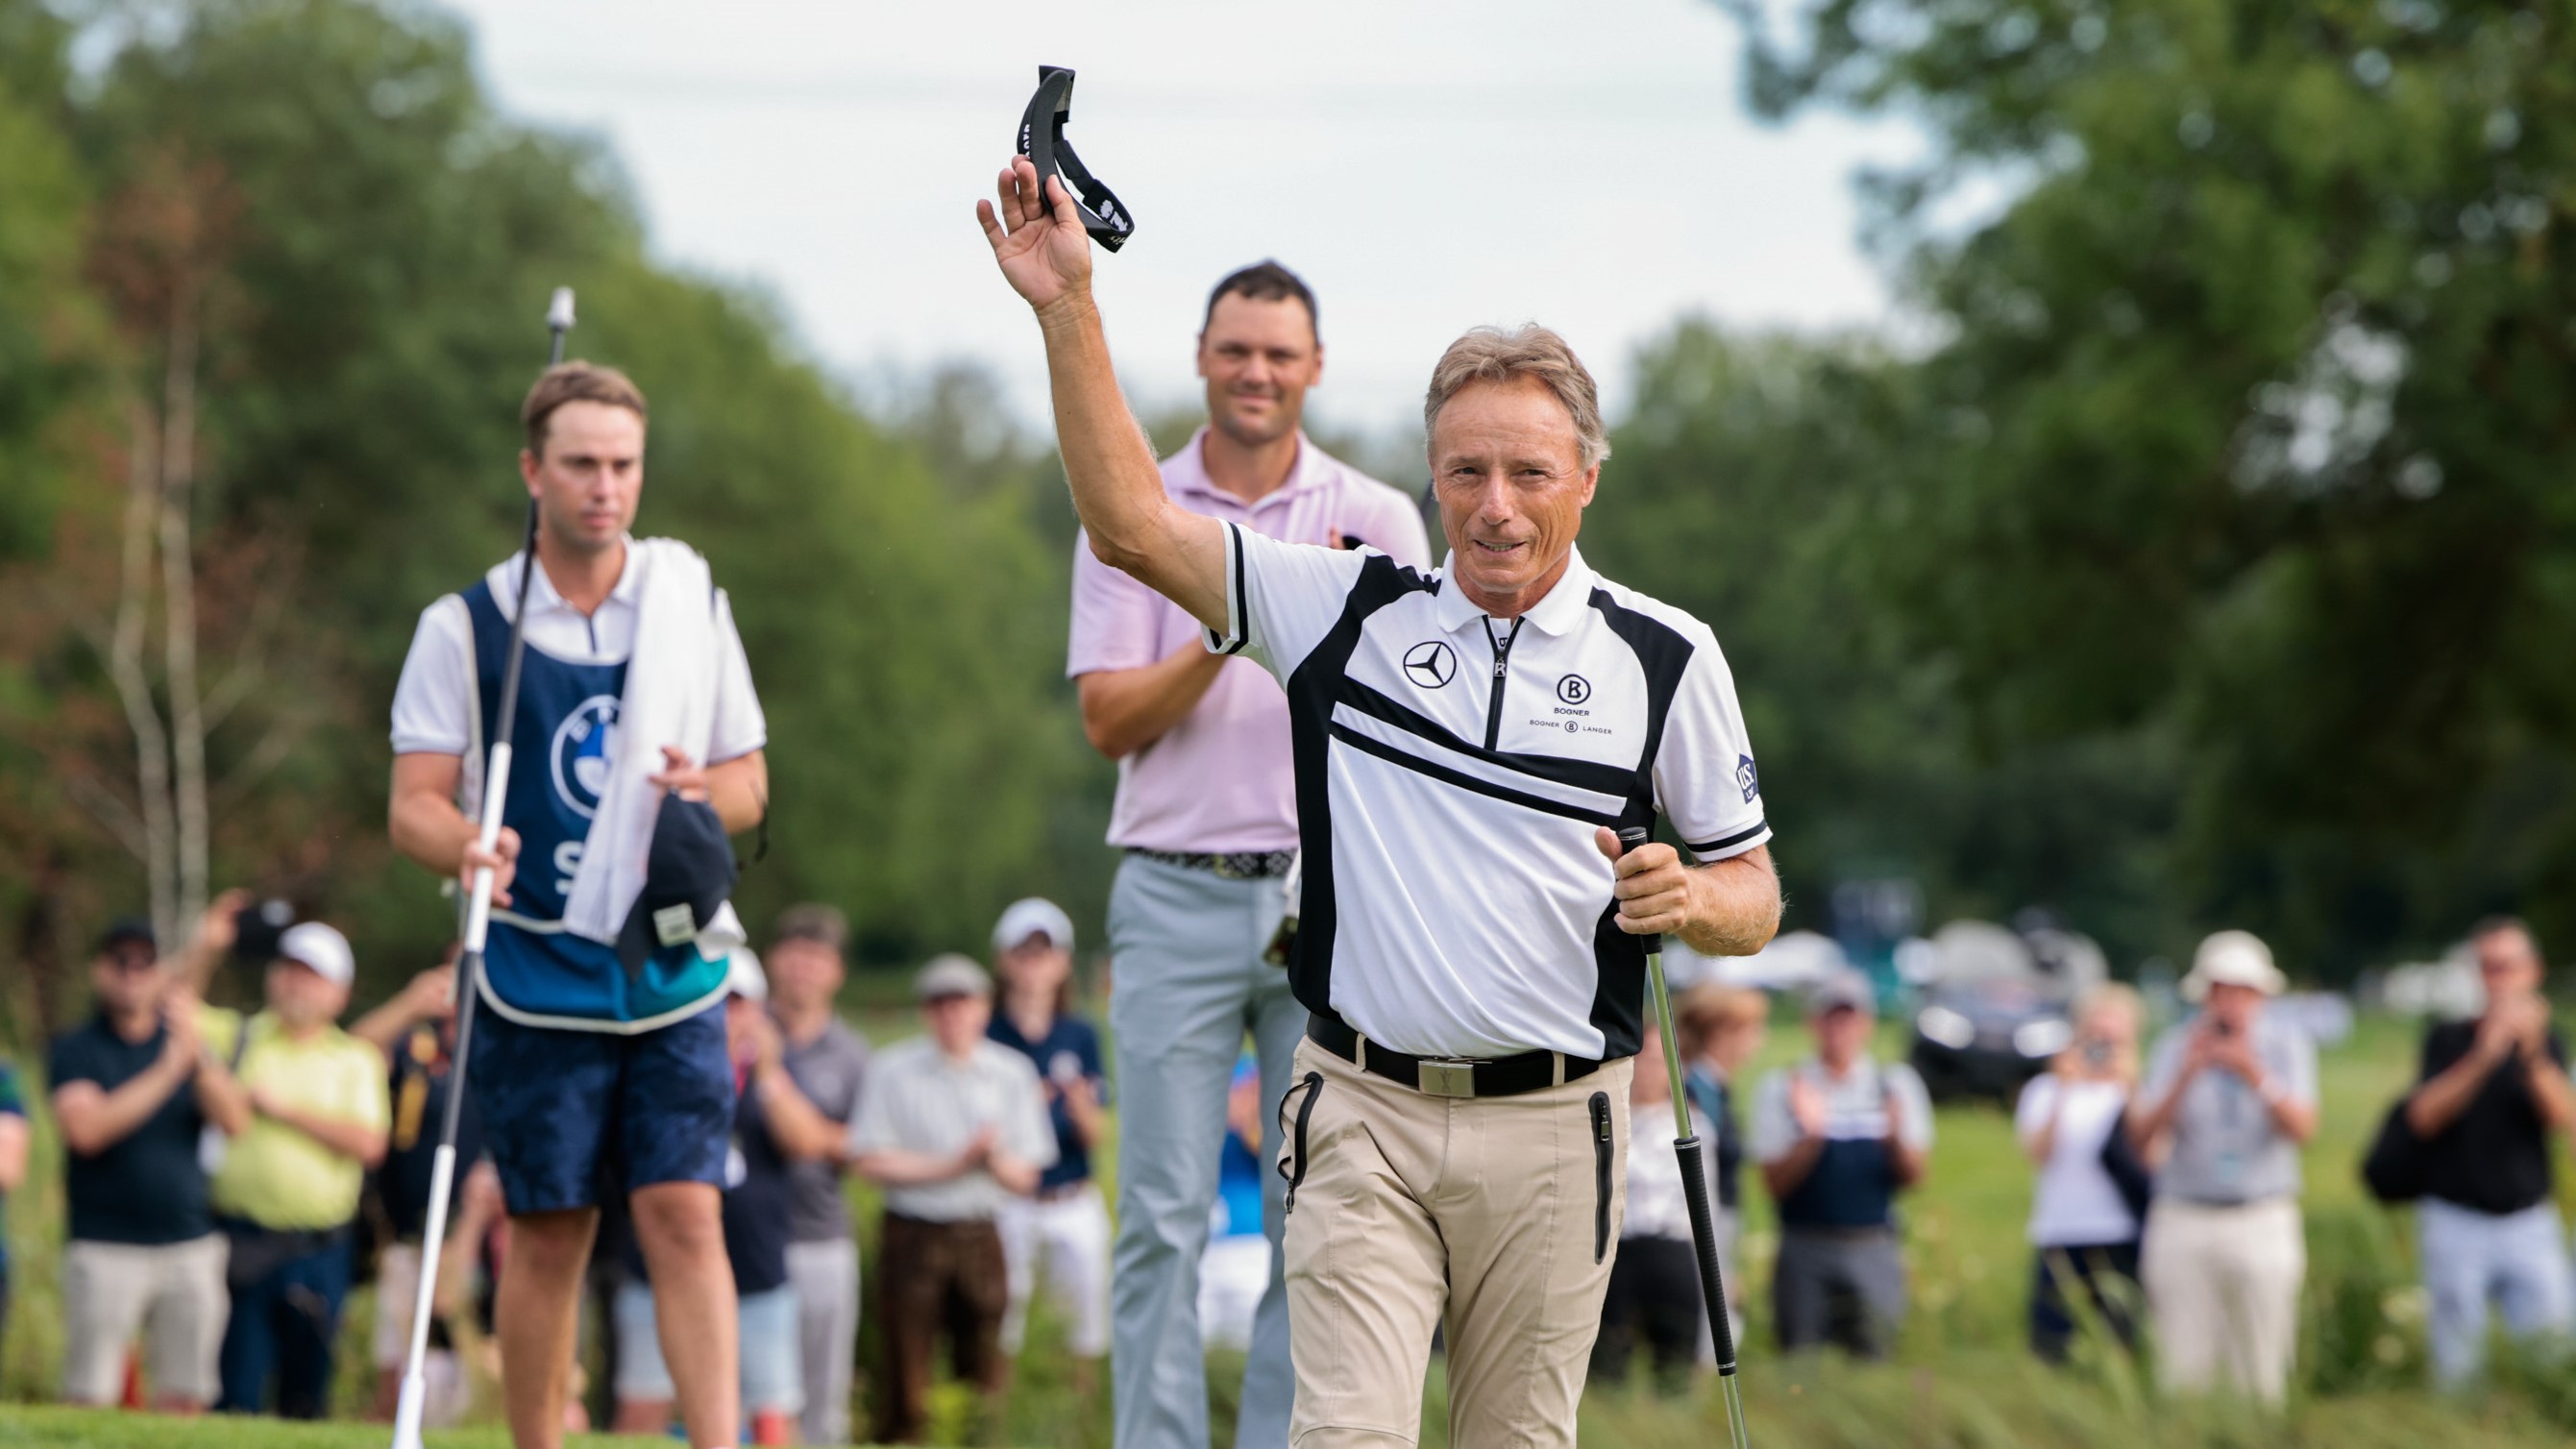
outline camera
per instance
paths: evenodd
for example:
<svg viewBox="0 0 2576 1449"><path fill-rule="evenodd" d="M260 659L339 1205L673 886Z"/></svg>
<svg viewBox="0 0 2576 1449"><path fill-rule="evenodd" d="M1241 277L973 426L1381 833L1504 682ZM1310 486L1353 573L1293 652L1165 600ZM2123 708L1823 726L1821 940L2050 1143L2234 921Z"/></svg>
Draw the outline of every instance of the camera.
<svg viewBox="0 0 2576 1449"><path fill-rule="evenodd" d="M278 957L284 932L297 922L293 903L282 898L269 898L245 905L236 917L236 935L232 953L236 961L255 966L264 965Z"/></svg>
<svg viewBox="0 0 2576 1449"><path fill-rule="evenodd" d="M2098 1039L2088 1039L2081 1047L2082 1060L2088 1065L2098 1069L2109 1065L2113 1056L2113 1048L2109 1042Z"/></svg>

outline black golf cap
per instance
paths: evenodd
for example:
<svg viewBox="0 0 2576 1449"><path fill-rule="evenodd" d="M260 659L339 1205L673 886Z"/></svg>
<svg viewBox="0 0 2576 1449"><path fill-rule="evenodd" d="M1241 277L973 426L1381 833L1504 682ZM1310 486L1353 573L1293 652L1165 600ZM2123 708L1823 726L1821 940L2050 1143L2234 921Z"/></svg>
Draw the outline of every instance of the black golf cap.
<svg viewBox="0 0 2576 1449"><path fill-rule="evenodd" d="M1052 174L1062 180L1088 234L1106 250L1116 252L1134 231L1134 220L1111 190L1088 171L1063 135L1075 73L1071 68L1039 66L1039 86L1025 110L1017 138L1017 153L1030 158L1039 176L1043 203L1045 179Z"/></svg>
<svg viewBox="0 0 2576 1449"><path fill-rule="evenodd" d="M149 950L157 951L157 937L152 923L148 918L137 915L117 917L100 937L96 947L96 954L107 954L128 943L139 943Z"/></svg>
<svg viewBox="0 0 2576 1449"><path fill-rule="evenodd" d="M645 884L620 931L616 952L630 976L639 972L647 958L658 948L688 943L700 933L729 898L739 871L722 821L710 804L666 793L659 808L649 852Z"/></svg>

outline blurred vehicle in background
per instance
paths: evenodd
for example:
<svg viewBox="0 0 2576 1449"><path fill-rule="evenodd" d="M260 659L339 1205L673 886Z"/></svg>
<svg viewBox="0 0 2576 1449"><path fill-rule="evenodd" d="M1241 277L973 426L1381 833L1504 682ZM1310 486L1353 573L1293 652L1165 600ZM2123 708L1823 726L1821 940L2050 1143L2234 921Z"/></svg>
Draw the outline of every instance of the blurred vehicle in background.
<svg viewBox="0 0 2576 1449"><path fill-rule="evenodd" d="M1671 989L1676 993L1704 984L1777 992L1800 991L1832 972L1851 964L1840 946L1833 938L1811 931L1787 931L1750 957L1708 957L1691 950L1677 934L1664 942L1665 969Z"/></svg>
<svg viewBox="0 0 2576 1449"><path fill-rule="evenodd" d="M1987 922L1957 921L1944 926L1929 940L1931 951L1910 974L1919 986L1909 1059L1935 1098L1987 1097L2008 1104L2074 1037L2067 1010L2076 994L2108 977L2107 962L2095 942L2043 919L2024 918L2022 931Z"/></svg>

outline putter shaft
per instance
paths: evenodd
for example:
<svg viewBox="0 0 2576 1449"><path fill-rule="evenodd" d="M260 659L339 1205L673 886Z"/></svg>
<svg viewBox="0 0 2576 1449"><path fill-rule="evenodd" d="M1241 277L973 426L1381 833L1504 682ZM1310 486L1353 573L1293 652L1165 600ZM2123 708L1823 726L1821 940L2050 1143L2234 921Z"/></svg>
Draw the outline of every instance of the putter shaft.
<svg viewBox="0 0 2576 1449"><path fill-rule="evenodd" d="M472 881L457 971L456 1025L448 1093L434 1157L419 1280L392 1438L393 1449L421 1449L426 1390L424 1367L455 1172L455 1151L476 1014L478 983L488 930L495 873L488 867L478 869ZM490 851L499 836L513 758L512 743L525 643L524 632L530 588L537 566L538 511L532 497L526 516L523 564L495 730L483 787L485 793L477 839L482 848ZM551 294L547 316L550 369L562 362L566 335L574 324L574 292L561 286Z"/></svg>
<svg viewBox="0 0 2576 1449"><path fill-rule="evenodd" d="M1675 1124L1674 1144L1688 1205L1704 1300L1717 1359L1722 1393L1727 1409L1731 1449L1750 1449L1741 1401L1735 1346L1727 1309L1701 1147L1692 1123L1667 982L1661 960L1661 936L1646 936L1648 981L1658 1021ZM1643 827L1629 827L1618 832L1624 853L1646 843L1650 833Z"/></svg>

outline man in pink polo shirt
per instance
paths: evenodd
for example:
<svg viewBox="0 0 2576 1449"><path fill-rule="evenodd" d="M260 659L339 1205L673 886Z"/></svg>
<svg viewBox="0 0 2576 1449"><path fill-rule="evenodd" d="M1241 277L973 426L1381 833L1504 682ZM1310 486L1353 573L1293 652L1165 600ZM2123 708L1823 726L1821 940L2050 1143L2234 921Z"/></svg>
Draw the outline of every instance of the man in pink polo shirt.
<svg viewBox="0 0 2576 1449"><path fill-rule="evenodd" d="M1280 685L1258 664L1209 652L1196 620L1142 583L1098 561L1086 540L1076 544L1068 674L1078 682L1087 738L1121 767L1109 842L1125 850L1107 923L1116 967L1111 1007L1122 1109L1118 1153L1119 1224L1113 1268L1115 1442L1123 1449L1206 1444L1208 1431L1196 1275L1217 1187L1231 1076L1247 1030L1255 1038L1265 1103L1280 1100L1306 1020L1282 969L1263 960L1286 907L1285 883L1298 838L1287 707ZM1197 348L1210 422L1161 466L1166 489L1185 508L1287 541L1373 547L1416 569L1430 566L1426 532L1416 500L1327 456L1300 432L1304 394L1321 378L1323 355L1314 296L1297 275L1269 260L1232 273L1213 289ZM1282 1184L1273 1177L1265 1193L1265 1228L1272 1246L1271 1284L1258 1310L1235 1442L1246 1449L1285 1449L1294 1388L1279 1254ZM1264 1158L1277 1160L1279 1123L1265 1125Z"/></svg>

